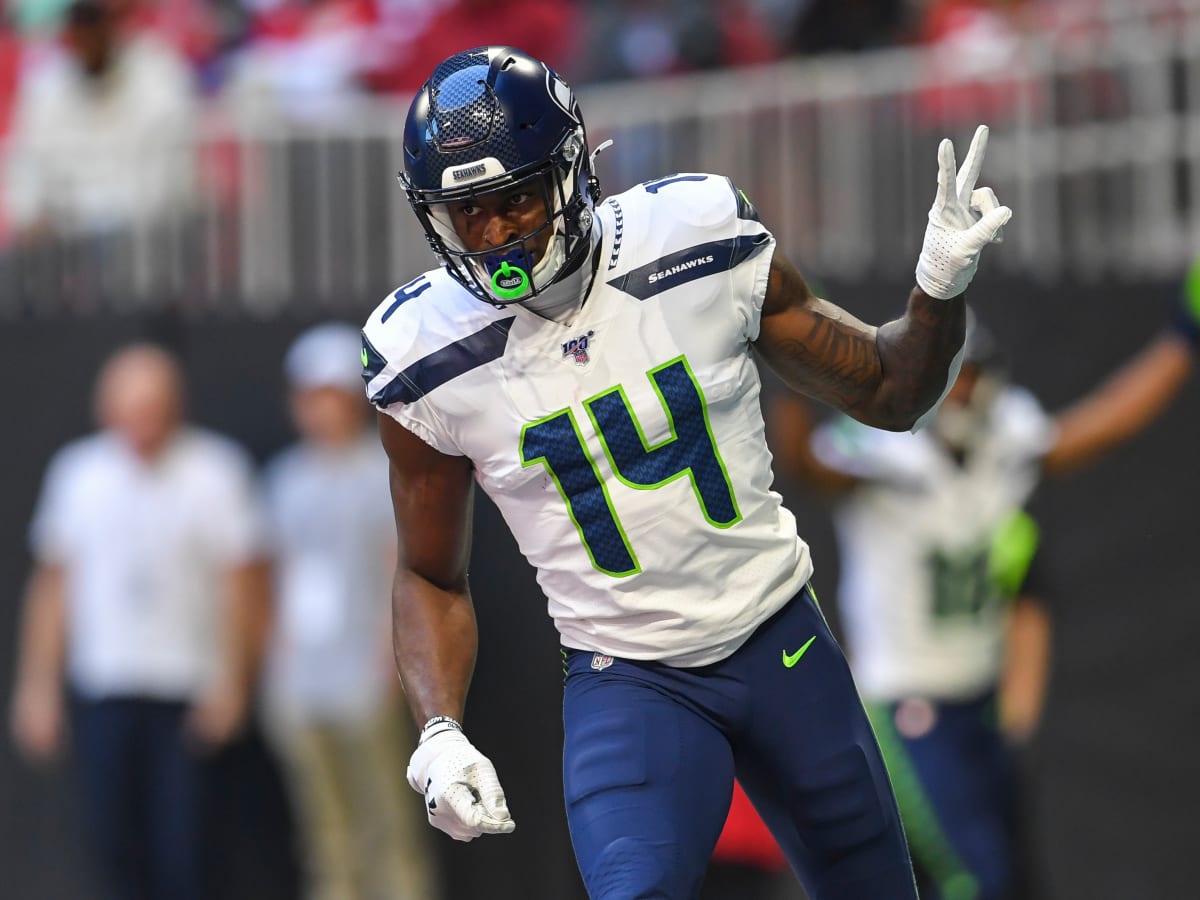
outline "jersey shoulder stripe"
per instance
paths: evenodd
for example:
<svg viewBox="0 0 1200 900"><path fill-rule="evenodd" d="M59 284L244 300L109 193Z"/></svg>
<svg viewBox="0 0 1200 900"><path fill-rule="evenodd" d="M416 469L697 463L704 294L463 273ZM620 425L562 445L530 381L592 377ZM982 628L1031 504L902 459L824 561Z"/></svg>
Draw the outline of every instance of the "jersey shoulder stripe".
<svg viewBox="0 0 1200 900"><path fill-rule="evenodd" d="M754 235L742 235L732 238L702 243L660 257L608 282L609 285L641 300L706 276L730 270L754 255L770 241L770 235L764 231Z"/></svg>
<svg viewBox="0 0 1200 900"><path fill-rule="evenodd" d="M643 301L660 293L710 275L728 272L769 246L773 240L769 231L763 227L750 203L728 177L702 173L680 173L642 183L607 200L614 230L607 285Z"/></svg>
<svg viewBox="0 0 1200 900"><path fill-rule="evenodd" d="M392 405L412 403L451 380L504 354L514 314L488 305L469 294L442 269L435 269L415 278L386 297L368 319L363 329L362 364L367 396L373 404L384 410Z"/></svg>
<svg viewBox="0 0 1200 900"><path fill-rule="evenodd" d="M371 402L382 409L396 403L412 403L444 384L475 368L487 364L503 355L515 315L489 324L482 329L417 360L398 373L370 396Z"/></svg>

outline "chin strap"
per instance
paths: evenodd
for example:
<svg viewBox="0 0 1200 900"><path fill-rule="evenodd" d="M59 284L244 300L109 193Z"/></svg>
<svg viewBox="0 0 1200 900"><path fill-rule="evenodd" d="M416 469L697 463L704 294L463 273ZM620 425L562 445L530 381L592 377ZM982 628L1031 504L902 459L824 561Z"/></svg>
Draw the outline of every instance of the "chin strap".
<svg viewBox="0 0 1200 900"><path fill-rule="evenodd" d="M599 179L595 174L595 162L599 154L604 150L612 146L614 142L612 139L608 139L597 146L591 153L589 157L589 167L592 173L588 180L588 189L593 203L599 202L601 194Z"/></svg>
<svg viewBox="0 0 1200 900"><path fill-rule="evenodd" d="M601 152L614 144L613 139L608 139L599 144L592 152L589 157L589 161L594 169L595 160Z"/></svg>

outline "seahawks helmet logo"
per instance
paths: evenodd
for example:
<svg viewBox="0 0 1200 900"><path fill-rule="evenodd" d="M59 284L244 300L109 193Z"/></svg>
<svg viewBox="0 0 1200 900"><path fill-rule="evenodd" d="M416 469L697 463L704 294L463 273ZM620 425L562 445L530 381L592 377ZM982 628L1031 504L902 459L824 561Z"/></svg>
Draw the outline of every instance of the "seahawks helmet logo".
<svg viewBox="0 0 1200 900"><path fill-rule="evenodd" d="M560 79L547 67L546 72L546 80L547 92L555 103L574 120L578 121L574 108L575 102L572 90L567 84Z"/></svg>

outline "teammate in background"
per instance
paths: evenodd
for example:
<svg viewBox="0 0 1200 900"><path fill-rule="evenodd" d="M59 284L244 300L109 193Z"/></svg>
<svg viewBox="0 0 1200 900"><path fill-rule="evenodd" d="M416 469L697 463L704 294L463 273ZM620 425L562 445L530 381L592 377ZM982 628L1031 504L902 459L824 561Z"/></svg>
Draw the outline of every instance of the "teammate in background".
<svg viewBox="0 0 1200 900"><path fill-rule="evenodd" d="M81 787L84 829L100 864L102 898L203 898L209 896L203 846L207 807L213 798L207 759L241 733L248 719L270 615L261 556L261 523L249 457L232 442L183 422L183 377L175 360L160 348L135 344L116 352L102 368L95 395L100 432L67 445L50 462L30 532L36 564L25 600L11 718L12 733L20 751L36 762L55 757L68 733Z"/></svg>
<svg viewBox="0 0 1200 900"><path fill-rule="evenodd" d="M391 660L386 595L396 555L388 498L381 488L388 467L362 394L359 329L340 323L322 323L302 333L284 358L292 418L301 439L275 458L265 474L266 504L276 578L277 613L265 673L266 718L288 772L303 837L308 883L305 896L314 900L435 900L433 862L421 817L399 803L406 788L401 769L411 738Z"/></svg>
<svg viewBox="0 0 1200 900"><path fill-rule="evenodd" d="M425 798L430 823L460 841L515 828L494 766L468 739L461 724L478 638L468 582L473 484L476 480L499 507L547 597L564 653L564 791L573 847L592 898L695 897L728 808L735 772L810 892L827 900L914 898L913 874L886 769L846 664L807 587L813 564L791 516L775 493L759 400L758 354L792 387L878 427L907 430L928 414L955 375L965 327L964 291L986 246L1012 214L988 189L975 189L988 137L981 126L958 173L950 140L940 145L937 191L906 312L878 329L813 295L746 198L726 177L697 173L663 177L602 201L581 115L571 89L543 63L509 47L481 47L440 63L409 109L401 183L441 265L387 296L365 325L363 349L368 396L379 409L398 533L406 552L393 586L394 654L414 717L423 727L407 774Z"/></svg>
<svg viewBox="0 0 1200 900"><path fill-rule="evenodd" d="M1057 416L1047 416L1030 393L1008 382L1003 359L989 331L973 321L968 327L964 367L929 428L915 434L887 434L841 416L813 432L807 405L780 393L769 415L771 444L781 469L835 496L834 523L842 562L839 604L849 658L887 760L904 820L923 897L947 900L994 900L1010 896L1014 886L1012 762L1008 744L1030 736L1040 712L1049 653L1049 620L1043 607L1029 598L1045 591L1025 579L1037 546L1037 527L1022 509L1042 475L1075 470L1143 429L1165 408L1194 367L1198 316L1180 315L1178 328L1167 330L1097 388Z"/></svg>

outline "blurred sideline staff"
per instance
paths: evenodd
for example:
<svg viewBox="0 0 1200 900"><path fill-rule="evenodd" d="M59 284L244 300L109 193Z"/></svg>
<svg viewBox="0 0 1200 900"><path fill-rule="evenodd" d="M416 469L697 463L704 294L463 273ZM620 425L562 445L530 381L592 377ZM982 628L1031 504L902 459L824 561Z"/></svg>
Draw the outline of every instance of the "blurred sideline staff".
<svg viewBox="0 0 1200 900"><path fill-rule="evenodd" d="M196 116L195 90L187 63L154 35L123 33L114 3L103 0L75 0L67 10L63 34L66 53L33 70L19 84L4 182L4 213L15 238L27 244L48 237L103 236L179 215L193 195L195 174L191 138Z"/></svg>
<svg viewBox="0 0 1200 900"><path fill-rule="evenodd" d="M409 793L404 773L409 746L414 740L391 657L389 595L397 551L387 484L387 463L362 388L359 329L331 321L307 329L291 346L284 361L292 419L300 438L272 461L265 475L265 502L276 580L276 615L264 678L266 721L286 766L304 840L309 897L319 900L436 900L432 837L419 807L401 801Z"/></svg>
<svg viewBox="0 0 1200 900"><path fill-rule="evenodd" d="M840 416L813 432L807 405L781 393L771 409L772 445L781 469L832 495L842 568L838 605L851 661L892 775L924 898L989 900L1009 896L1013 879L1011 762L1004 732L1021 740L1037 725L1047 661L1049 624L1041 607L1028 602L1009 607L1020 591L1036 547L1036 527L1021 511L1042 475L1073 471L1142 430L1167 406L1194 367L1198 316L1185 311L1176 327L1158 336L1131 361L1064 412L1049 417L1029 392L1008 382L1002 355L988 331L975 320L969 325L963 370L928 428L914 434L877 431Z"/></svg>
<svg viewBox="0 0 1200 900"><path fill-rule="evenodd" d="M73 757L78 770L86 835L98 859L105 897L204 898L205 870L202 850L208 793L206 757L240 733L248 716L269 617L262 560L262 525L249 457L227 438L184 424L182 376L176 360L157 346L127 345L108 360L99 375L95 401L100 431L61 448L49 465L30 532L35 563L25 600L11 721L17 747L32 761L48 761L59 752L69 712Z"/></svg>

